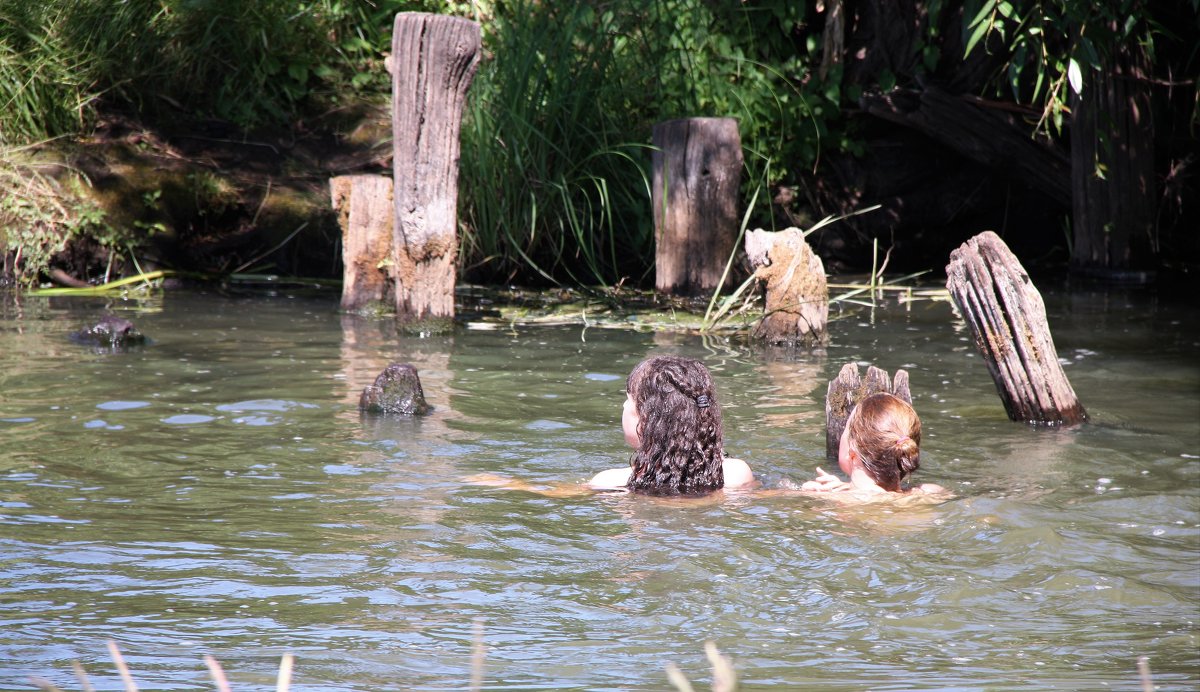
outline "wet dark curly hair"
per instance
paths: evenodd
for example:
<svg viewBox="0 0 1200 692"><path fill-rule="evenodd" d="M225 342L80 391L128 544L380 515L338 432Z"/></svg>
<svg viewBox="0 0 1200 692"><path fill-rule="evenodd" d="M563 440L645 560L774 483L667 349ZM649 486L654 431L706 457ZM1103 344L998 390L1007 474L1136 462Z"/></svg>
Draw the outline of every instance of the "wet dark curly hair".
<svg viewBox="0 0 1200 692"><path fill-rule="evenodd" d="M698 360L674 356L655 356L638 363L627 379L627 391L634 402L639 418L638 431L641 442L631 461L632 471L627 487L632 491L658 495L697 494L707 493L723 487L723 432L721 412L710 373Z"/></svg>

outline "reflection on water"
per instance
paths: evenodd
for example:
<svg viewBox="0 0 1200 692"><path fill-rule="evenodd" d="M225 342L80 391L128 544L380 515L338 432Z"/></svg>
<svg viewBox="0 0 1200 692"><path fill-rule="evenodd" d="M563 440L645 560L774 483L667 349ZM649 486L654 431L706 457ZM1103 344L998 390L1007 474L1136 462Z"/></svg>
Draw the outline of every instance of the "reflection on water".
<svg viewBox="0 0 1200 692"><path fill-rule="evenodd" d="M828 348L816 354L763 351L736 339L575 327L517 327L425 339L396 335L390 324L336 314L336 296L244 298L172 293L143 303L4 298L0 315L0 689L31 689L30 675L75 689L70 661L79 659L102 690L121 687L103 642L115 637L145 689L209 689L203 654L220 658L236 689L271 689L280 654L297 654L294 690L462 689L469 678L473 619L484 620L489 685L519 689L666 689L665 664L674 661L699 685L709 676L702 643L710 639L735 660L744 688L1039 689L1134 688L1136 656L1147 655L1162 690L1200 685L1200 314L1189 308L1158 306L1143 294L1077 292L1046 295L1059 354L1094 423L1074 429L1036 429L1008 422L986 369L944 302L842 314ZM727 450L748 460L768 486L808 478L824 458L824 387L845 361L908 369L926 433L920 478L952 488L956 499L933 507L845 506L793 495L735 494L685 502L606 494L565 499L463 484L461 477L489 471L543 483L579 481L627 460L619 425L625 375L651 352L701 357L714 371L726 418ZM413 421L360 416L358 393L392 360L416 365L434 414ZM105 308L132 320L154 343L133 353L96 353L70 344L65 335Z"/></svg>

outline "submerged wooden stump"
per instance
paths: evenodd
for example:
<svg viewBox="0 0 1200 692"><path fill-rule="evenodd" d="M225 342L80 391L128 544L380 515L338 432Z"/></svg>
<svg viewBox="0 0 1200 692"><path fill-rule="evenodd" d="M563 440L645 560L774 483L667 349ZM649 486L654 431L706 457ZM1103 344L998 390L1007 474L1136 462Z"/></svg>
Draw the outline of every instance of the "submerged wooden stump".
<svg viewBox="0 0 1200 692"><path fill-rule="evenodd" d="M744 245L748 260L755 269L755 277L766 284L765 315L753 331L756 338L775 345L817 346L827 342L828 290L823 264L804 239L804 233L795 227L779 232L769 232L759 229L748 232Z"/></svg>
<svg viewBox="0 0 1200 692"><path fill-rule="evenodd" d="M1072 424L1087 421L1087 413L1078 400L1059 362L1047 322L1043 300L1022 266L1003 241L995 233L988 231L974 237L952 252L946 271L949 292L971 331L977 348L985 360L1010 419L1045 425Z"/></svg>
<svg viewBox="0 0 1200 692"><path fill-rule="evenodd" d="M362 310L373 304L386 303L390 305L394 299L394 290L389 270L394 261L392 257L394 213L392 195L393 182L390 177L379 175L336 176L330 180L331 200L342 231L343 278L341 308L347 311Z"/></svg>
<svg viewBox="0 0 1200 692"><path fill-rule="evenodd" d="M360 410L367 413L394 414L409 416L419 416L427 414L432 408L426 402L418 373L415 367L406 363L391 363L377 377L374 383L365 387L360 397Z"/></svg>
<svg viewBox="0 0 1200 692"><path fill-rule="evenodd" d="M395 202L394 245L396 253L395 286L397 315L405 320L454 317L455 262L457 249L457 185L460 145L459 136L466 94L481 58L481 34L479 24L458 17L421 13L399 13L395 19L392 45L393 97L394 194Z"/></svg>
<svg viewBox="0 0 1200 692"><path fill-rule="evenodd" d="M659 291L681 295L692 295L711 292L721 285L725 266L734 249L739 228L738 197L743 158L737 121L731 118L685 118L655 124L652 135L652 199L656 246L655 253L656 287Z"/></svg>
<svg viewBox="0 0 1200 692"><path fill-rule="evenodd" d="M837 377L829 382L826 400L827 448L827 459L836 460L838 456L840 440L850 414L855 405L866 397L879 393L890 393L910 404L912 400L908 373L902 369L896 370L894 377L890 379L886 371L874 366L868 366L865 379L861 377L857 363L848 363L842 367Z"/></svg>

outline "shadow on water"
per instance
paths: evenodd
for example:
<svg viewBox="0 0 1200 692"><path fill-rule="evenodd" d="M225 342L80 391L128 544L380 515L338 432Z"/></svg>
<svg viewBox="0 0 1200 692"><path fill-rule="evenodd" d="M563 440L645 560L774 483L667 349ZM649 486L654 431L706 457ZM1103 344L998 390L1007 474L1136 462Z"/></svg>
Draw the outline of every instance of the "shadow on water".
<svg viewBox="0 0 1200 692"><path fill-rule="evenodd" d="M335 298L279 292L270 297L170 293L146 303L22 299L0 308L0 685L27 690L32 675L72 688L71 661L80 660L99 688L119 687L103 642L116 637L142 686L157 689L208 688L201 655L214 653L237 689L270 689L283 651L298 657L292 690L463 687L470 676L474 619L484 621L487 684L515 689L665 689L668 660L699 685L711 674L702 643L710 639L733 660L744 689L1132 689L1137 656L1148 655L1158 686L1179 690L1200 684L1200 318L1193 308L1157 305L1137 293L1047 292L1050 323L1068 375L1095 422L1072 429L1037 429L1008 421L986 370L946 303L887 304L839 315L828 348L816 354L764 351L733 337L564 326L509 325L433 338L399 336L390 322L337 315ZM619 423L626 374L653 352L701 357L715 373L730 453L747 460L769 489L808 478L825 463L824 386L846 361L908 369L925 432L919 479L947 485L955 497L941 504L848 506L792 493L729 493L692 501L653 500L620 494L555 497L462 483L463 476L490 472L541 484L572 484L627 461ZM415 365L433 412L419 419L361 415L358 395L390 361ZM89 353L65 339L83 320L107 309L132 320L155 343L121 355Z"/></svg>

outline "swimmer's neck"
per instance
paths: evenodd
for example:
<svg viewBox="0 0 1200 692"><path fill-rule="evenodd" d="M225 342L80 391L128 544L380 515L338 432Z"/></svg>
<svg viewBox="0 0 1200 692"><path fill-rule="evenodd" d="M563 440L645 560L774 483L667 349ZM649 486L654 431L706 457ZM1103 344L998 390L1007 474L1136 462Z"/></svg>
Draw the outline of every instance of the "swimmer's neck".
<svg viewBox="0 0 1200 692"><path fill-rule="evenodd" d="M865 470L861 466L857 466L850 472L850 483L855 491L861 492L865 494L883 494L889 492L877 484Z"/></svg>

